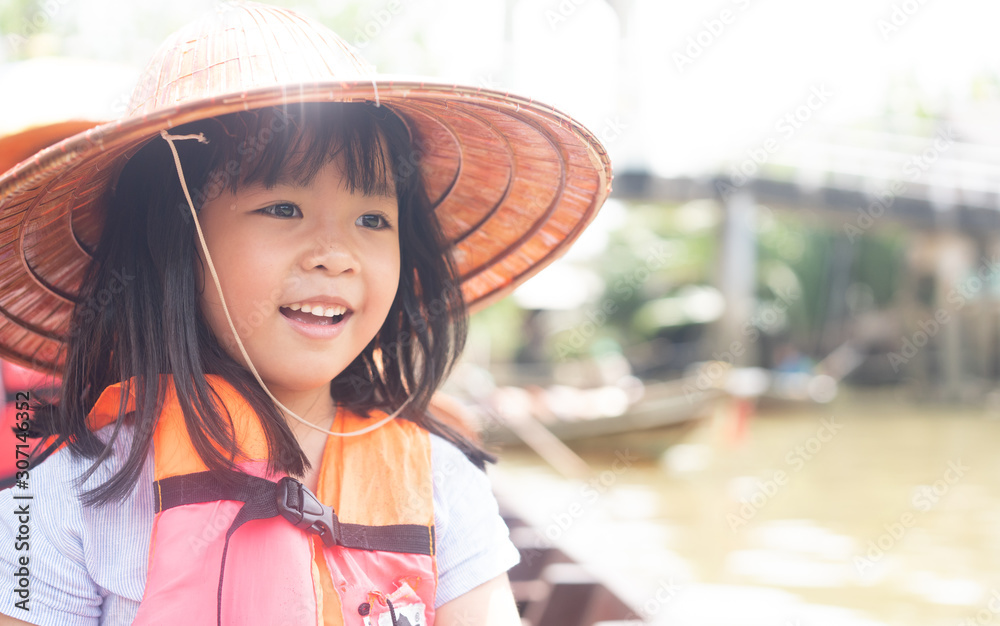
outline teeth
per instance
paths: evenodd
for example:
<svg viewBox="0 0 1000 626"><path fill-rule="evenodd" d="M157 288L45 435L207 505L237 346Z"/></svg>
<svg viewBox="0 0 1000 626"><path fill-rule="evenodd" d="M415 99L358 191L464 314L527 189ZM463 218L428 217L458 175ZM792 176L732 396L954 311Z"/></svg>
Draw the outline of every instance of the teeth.
<svg viewBox="0 0 1000 626"><path fill-rule="evenodd" d="M330 306L326 306L319 304L313 305L306 303L294 303L285 307L294 311L300 311L304 313L310 313L315 316L332 318L332 317L344 315L347 311L347 307L336 305Z"/></svg>

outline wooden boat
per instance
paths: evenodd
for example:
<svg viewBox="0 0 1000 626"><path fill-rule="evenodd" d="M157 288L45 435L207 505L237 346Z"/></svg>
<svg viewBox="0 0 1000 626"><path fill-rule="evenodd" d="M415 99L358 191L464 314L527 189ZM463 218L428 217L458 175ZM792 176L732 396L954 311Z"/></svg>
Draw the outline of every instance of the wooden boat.
<svg viewBox="0 0 1000 626"><path fill-rule="evenodd" d="M484 436L490 443L509 444L523 440L521 434L524 423L534 421L540 424L552 434L562 441L593 439L649 430L685 427L706 416L710 405L724 393L718 388L698 389L688 378L644 385L641 398L625 406L620 406L620 414L601 415L599 411L587 413L567 411L557 414L545 406L559 400L551 396L567 396L575 392L565 387L559 387L554 390L537 387L526 389L508 387L498 388L494 396L487 401L479 400L473 408L482 415ZM574 390L580 394L600 394L602 389L592 390ZM521 396L512 403L510 396Z"/></svg>
<svg viewBox="0 0 1000 626"><path fill-rule="evenodd" d="M511 533L511 539L518 548L522 560L508 572L523 626L634 626L646 623L622 600L585 567L548 542L542 533L502 508L502 513Z"/></svg>

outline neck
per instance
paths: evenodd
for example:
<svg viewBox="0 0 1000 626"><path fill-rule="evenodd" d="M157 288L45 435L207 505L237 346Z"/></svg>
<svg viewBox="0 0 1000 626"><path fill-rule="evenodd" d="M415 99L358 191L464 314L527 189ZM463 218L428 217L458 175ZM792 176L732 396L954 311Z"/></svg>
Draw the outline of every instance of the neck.
<svg viewBox="0 0 1000 626"><path fill-rule="evenodd" d="M304 391L269 388L272 394L286 407L307 422L328 429L336 410L335 404L330 394L329 387L323 386L317 389ZM299 432L305 430L314 431L287 414L286 419L293 432Z"/></svg>

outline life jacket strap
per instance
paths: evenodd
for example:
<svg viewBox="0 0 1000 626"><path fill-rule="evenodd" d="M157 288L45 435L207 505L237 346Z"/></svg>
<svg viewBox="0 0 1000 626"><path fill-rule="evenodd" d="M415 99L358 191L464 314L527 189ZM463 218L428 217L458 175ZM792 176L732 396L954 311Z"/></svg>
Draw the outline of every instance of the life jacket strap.
<svg viewBox="0 0 1000 626"><path fill-rule="evenodd" d="M321 503L316 496L296 479L285 477L276 482L241 472L233 472L231 479L220 481L217 473L201 472L165 478L154 482L156 513L178 506L223 500L243 502L243 506L226 533L227 544L234 531L247 521L270 518L280 515L300 529L320 536L326 546L338 545L347 548L434 556L435 550L434 528L415 524L373 526L340 522L333 508Z"/></svg>

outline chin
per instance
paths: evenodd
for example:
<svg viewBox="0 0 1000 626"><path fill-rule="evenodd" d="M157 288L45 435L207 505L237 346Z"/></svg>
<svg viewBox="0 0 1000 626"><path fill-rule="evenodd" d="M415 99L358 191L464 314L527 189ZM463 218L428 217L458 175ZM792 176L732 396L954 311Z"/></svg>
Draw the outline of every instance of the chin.
<svg viewBox="0 0 1000 626"><path fill-rule="evenodd" d="M337 374L321 374L314 368L308 371L308 366L300 366L296 368L291 368L283 372L283 376L266 377L262 372L261 374L262 378L269 387L274 386L277 388L293 392L308 392L324 386L328 387ZM311 372L309 376L298 376L293 379L287 379L287 372L298 373L307 371Z"/></svg>
<svg viewBox="0 0 1000 626"><path fill-rule="evenodd" d="M351 364L350 360L342 363L334 361L330 357L283 359L250 356L265 382L270 380L284 388L297 391L305 391L330 382ZM269 366L262 367L265 363ZM265 375L265 369L269 375Z"/></svg>

